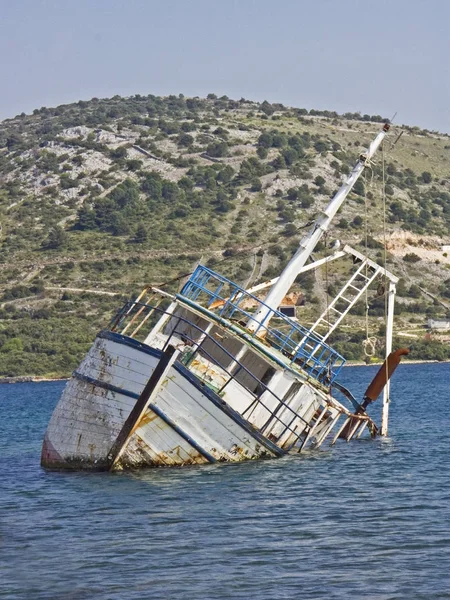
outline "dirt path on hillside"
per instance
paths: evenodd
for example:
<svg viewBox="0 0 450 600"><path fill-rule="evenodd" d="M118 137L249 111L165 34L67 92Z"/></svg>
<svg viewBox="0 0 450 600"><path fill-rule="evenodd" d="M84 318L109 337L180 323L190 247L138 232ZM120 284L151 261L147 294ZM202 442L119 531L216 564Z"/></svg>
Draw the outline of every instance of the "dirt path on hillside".
<svg viewBox="0 0 450 600"><path fill-rule="evenodd" d="M78 257L60 257L48 260L34 261L22 261L14 262L14 265L7 263L0 264L0 271L8 269L14 266L15 269L27 269L40 270L47 266L71 263L76 264L94 262L101 260L113 260L118 259L125 260L131 258L143 258L147 259L156 258L180 257L193 255L193 251L177 252L169 252L165 250L152 250L154 251L143 252L117 253L113 254L104 252L94 255ZM208 257L212 256L217 257L222 256L223 250L216 250L208 252Z"/></svg>
<svg viewBox="0 0 450 600"><path fill-rule="evenodd" d="M54 286L48 287L46 285L45 290L66 292L65 291L71 292L84 293L89 293L101 295L113 296L120 296L121 294L117 292L113 292L101 290L91 289L86 289L70 287L52 287Z"/></svg>

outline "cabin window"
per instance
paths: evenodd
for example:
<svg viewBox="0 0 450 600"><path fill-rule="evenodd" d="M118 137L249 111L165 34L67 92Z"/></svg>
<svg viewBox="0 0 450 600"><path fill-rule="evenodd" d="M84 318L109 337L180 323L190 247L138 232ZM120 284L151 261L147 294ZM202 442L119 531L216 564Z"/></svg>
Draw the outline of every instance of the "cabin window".
<svg viewBox="0 0 450 600"><path fill-rule="evenodd" d="M284 315L290 318L296 318L296 315L295 306L280 306L279 309L280 312Z"/></svg>

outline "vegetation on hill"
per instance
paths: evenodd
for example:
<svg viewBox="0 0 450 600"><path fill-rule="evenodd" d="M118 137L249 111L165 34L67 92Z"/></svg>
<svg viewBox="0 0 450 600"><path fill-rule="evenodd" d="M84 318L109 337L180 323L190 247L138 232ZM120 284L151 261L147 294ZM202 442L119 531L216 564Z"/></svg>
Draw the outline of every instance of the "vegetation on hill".
<svg viewBox="0 0 450 600"><path fill-rule="evenodd" d="M0 123L0 375L67 375L78 364L99 329L106 324L123 299L135 296L146 283L161 283L189 272L200 259L246 286L275 276L294 252L303 229L333 193L384 120L381 116L290 108L266 102L237 101L211 94L206 98L140 96L97 99L22 114ZM397 330L418 337L398 338L398 344L412 343L412 358L449 358L449 347L437 338L424 339L425 319L450 316L445 299L450 297L449 258L440 245L449 239L450 215L449 136L404 126L402 138L394 145L396 131L353 191L326 240L317 248L319 258L337 237L369 253L375 261L384 261L384 239L388 242L387 267L400 275ZM298 283L306 298L300 320L311 323L344 279L346 266L338 262L335 269L301 278ZM362 359L365 324L364 302L334 338L335 346L349 358ZM372 293L368 296L370 334L382 338L384 298ZM378 182L385 176L386 203ZM386 210L386 232L383 228L382 211ZM381 340L377 345L377 354L382 355ZM420 288L428 290L433 296L423 295Z"/></svg>

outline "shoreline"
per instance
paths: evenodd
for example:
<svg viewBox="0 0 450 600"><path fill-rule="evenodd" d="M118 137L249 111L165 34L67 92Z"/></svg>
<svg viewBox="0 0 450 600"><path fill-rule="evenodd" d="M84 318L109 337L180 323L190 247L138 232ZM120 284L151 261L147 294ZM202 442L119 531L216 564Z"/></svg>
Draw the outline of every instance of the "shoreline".
<svg viewBox="0 0 450 600"><path fill-rule="evenodd" d="M414 359L412 360L406 360L401 362L399 366L405 365L422 364L441 364L450 363L450 359L443 360L429 359L419 360L421 359ZM368 367L377 366L381 366L383 363L383 361L375 362L368 364L362 361L357 361L353 362L347 362L343 368L348 367L359 367L364 366Z"/></svg>
<svg viewBox="0 0 450 600"><path fill-rule="evenodd" d="M71 377L51 377L29 376L13 376L9 377L0 377L0 384L30 383L40 382L63 381L68 381Z"/></svg>

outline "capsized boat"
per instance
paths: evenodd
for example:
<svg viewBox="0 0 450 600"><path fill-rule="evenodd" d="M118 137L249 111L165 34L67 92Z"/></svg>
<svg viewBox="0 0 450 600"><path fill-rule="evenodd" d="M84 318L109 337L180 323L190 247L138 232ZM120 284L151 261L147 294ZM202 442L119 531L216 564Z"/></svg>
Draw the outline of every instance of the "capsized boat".
<svg viewBox="0 0 450 600"><path fill-rule="evenodd" d="M402 353L391 354L393 318L396 277L349 245L316 262L308 263L313 251L363 170L379 147L390 127L386 123L326 208L300 242L299 248L278 278L248 291L205 265L198 265L179 293L171 294L155 287L147 287L136 299L122 307L107 328L99 333L87 355L69 381L52 415L43 443L41 463L45 468L107 470L155 466L174 466L277 457L311 448L319 448L327 439L333 444L340 437L350 440L363 435L386 434L390 376ZM326 342L328 338L372 283L379 278L383 280L388 298L386 337L386 362L361 403L336 380L346 360ZM299 274L345 256L355 263L351 277L313 325L308 328L289 318L278 309ZM367 405L385 388L381 430L366 412ZM256 295L265 287L270 289L263 301Z"/></svg>

